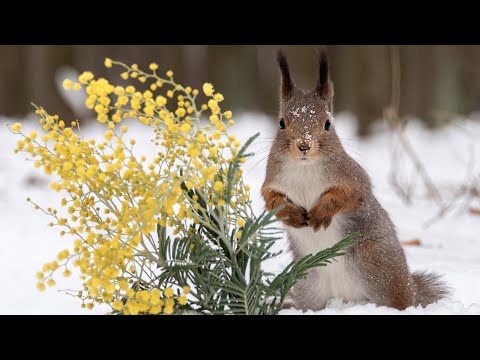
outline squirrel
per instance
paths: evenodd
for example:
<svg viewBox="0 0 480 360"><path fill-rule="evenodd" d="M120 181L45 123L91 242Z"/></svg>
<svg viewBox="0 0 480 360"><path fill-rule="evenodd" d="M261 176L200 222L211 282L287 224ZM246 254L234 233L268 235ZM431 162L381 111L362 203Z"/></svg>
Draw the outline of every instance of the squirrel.
<svg viewBox="0 0 480 360"><path fill-rule="evenodd" d="M340 298L346 301L369 302L402 310L412 306L425 306L447 296L449 292L438 274L427 272L410 272L403 249L398 239L395 227L388 214L375 197L369 176L359 163L346 153L335 130L333 111L333 84L330 78L327 51L322 48L319 54L319 75L315 88L308 91L297 88L291 78L286 56L282 50L278 50L277 59L281 75L279 128L270 150L265 179L261 191L267 211L284 206L277 214L285 226L290 250L295 261L309 254L314 254L335 244L350 234L357 233L354 245L347 249L345 255L337 258L326 266L312 269L305 279L300 279L289 293L285 302L285 309L291 307L303 310L319 310L325 307L329 299Z"/></svg>

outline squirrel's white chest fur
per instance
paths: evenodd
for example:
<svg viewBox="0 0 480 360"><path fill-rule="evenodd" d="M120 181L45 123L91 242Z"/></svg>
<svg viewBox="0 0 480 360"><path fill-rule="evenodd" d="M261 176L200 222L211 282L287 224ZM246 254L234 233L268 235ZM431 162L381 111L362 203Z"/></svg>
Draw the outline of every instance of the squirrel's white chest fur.
<svg viewBox="0 0 480 360"><path fill-rule="evenodd" d="M312 270L307 278L299 282L295 287L295 300L302 308L319 309L325 307L326 302L332 298L341 298L347 301L359 301L365 299L365 293L355 278L355 274L347 270L344 256L337 258L325 267L320 267ZM272 186L279 191L285 194L292 202L309 210L316 204L323 193L331 185L320 166L300 165L296 161L284 165L283 169L276 177ZM336 215L330 225L325 231L324 227L315 233L311 227L307 227L298 229L284 225L288 234L296 253L301 257L318 252L332 246L342 240L344 234L341 230L344 219L342 215Z"/></svg>

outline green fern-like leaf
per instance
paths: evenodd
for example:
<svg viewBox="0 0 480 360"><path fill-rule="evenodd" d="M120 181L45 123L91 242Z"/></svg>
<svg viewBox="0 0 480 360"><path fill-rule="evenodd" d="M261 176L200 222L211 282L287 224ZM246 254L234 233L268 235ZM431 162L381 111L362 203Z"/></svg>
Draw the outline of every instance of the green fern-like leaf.
<svg viewBox="0 0 480 360"><path fill-rule="evenodd" d="M241 229L228 229L221 217L225 208L207 208L207 202L200 190L189 189L182 183L182 190L187 191L191 207L196 201L200 206L195 212L200 219L199 224L191 225L190 235L186 238L176 238L167 235L167 229L158 225L157 230L158 243L157 256L164 266L159 267L159 274L153 281L160 287L170 284L191 287L191 301L187 311L203 314L277 314L281 309L287 293L299 279L304 278L312 268L319 266L327 266L332 259L345 253L346 249L354 243L354 235L348 237L337 244L316 254L307 256L299 261L290 263L281 273L275 276L262 270L262 266L266 260L276 257L280 252L272 252L272 247L282 236L282 231L274 226L277 221L276 215L281 208L268 212L263 212L259 217L251 216L245 219L245 223ZM247 148L256 138L258 134L248 140L230 163L226 176L227 185L224 197L226 204L230 203L233 186L236 186L237 173L241 165L241 159L251 155L246 152ZM218 178L225 182L225 175L219 172ZM141 288L149 284L139 284L135 287ZM237 240L238 230L243 233Z"/></svg>

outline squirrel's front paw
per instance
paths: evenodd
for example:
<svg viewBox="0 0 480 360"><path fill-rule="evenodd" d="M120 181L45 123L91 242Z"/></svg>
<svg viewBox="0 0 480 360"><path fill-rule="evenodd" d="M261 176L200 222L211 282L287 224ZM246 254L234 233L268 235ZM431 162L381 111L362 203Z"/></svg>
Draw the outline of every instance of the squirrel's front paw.
<svg viewBox="0 0 480 360"><path fill-rule="evenodd" d="M332 215L324 211L320 208L313 208L309 213L309 221L308 225L312 227L314 231L315 232L316 232L321 229L322 225L326 230L330 224L332 220Z"/></svg>
<svg viewBox="0 0 480 360"><path fill-rule="evenodd" d="M285 204L285 208L280 211L277 215L277 217L282 218L287 217L283 222L287 225L296 228L308 227L308 213L305 208L296 205L289 202Z"/></svg>

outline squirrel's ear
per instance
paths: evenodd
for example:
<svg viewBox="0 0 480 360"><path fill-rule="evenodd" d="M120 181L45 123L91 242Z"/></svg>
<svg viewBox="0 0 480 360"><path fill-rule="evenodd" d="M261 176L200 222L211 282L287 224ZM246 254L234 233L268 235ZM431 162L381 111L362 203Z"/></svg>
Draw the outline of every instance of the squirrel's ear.
<svg viewBox="0 0 480 360"><path fill-rule="evenodd" d="M285 55L282 49L277 49L277 61L279 65L281 73L281 94L283 98L288 98L292 94L294 86L290 76L289 68L287 60Z"/></svg>
<svg viewBox="0 0 480 360"><path fill-rule="evenodd" d="M316 92L319 96L323 98L330 97L333 93L333 85L330 80L329 75L329 68L328 57L326 49L322 47L319 50L319 72L318 81L316 87Z"/></svg>

